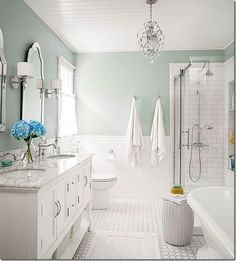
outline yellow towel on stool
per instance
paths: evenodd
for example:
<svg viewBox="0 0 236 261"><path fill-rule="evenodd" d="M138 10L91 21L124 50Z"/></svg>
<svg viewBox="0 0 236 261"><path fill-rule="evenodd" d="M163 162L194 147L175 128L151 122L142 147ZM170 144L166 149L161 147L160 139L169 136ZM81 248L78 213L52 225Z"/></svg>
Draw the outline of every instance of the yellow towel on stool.
<svg viewBox="0 0 236 261"><path fill-rule="evenodd" d="M172 187L170 192L173 194L184 194L184 189L181 187L177 187L179 188Z"/></svg>

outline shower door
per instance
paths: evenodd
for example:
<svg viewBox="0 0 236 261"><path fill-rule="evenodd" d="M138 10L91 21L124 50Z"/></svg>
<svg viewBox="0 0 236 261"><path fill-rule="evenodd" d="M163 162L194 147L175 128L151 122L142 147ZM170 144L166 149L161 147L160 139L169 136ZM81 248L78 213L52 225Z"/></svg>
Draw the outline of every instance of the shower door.
<svg viewBox="0 0 236 261"><path fill-rule="evenodd" d="M174 89L174 140L173 175L175 184L182 184L186 190L191 190L198 187L207 186L216 186L223 185L224 180L225 148L225 143L230 139L225 136L225 96L225 85L223 77L224 64L220 63L210 63L208 58L202 62L193 62L183 69L181 69L175 78Z"/></svg>

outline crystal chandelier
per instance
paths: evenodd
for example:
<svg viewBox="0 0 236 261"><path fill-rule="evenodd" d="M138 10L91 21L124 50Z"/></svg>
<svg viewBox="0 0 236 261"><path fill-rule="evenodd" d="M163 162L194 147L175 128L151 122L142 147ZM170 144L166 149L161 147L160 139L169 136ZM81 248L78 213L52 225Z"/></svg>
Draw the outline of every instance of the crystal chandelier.
<svg viewBox="0 0 236 261"><path fill-rule="evenodd" d="M155 58L159 56L162 49L164 45L164 41L165 37L162 30L161 31L160 27L156 21L152 21L152 5L156 3L158 1L156 0L146 0L146 3L150 5L150 20L144 24L142 30L141 28L138 34L137 33L138 42L140 49L144 56L148 58L150 64L151 63L152 64Z"/></svg>

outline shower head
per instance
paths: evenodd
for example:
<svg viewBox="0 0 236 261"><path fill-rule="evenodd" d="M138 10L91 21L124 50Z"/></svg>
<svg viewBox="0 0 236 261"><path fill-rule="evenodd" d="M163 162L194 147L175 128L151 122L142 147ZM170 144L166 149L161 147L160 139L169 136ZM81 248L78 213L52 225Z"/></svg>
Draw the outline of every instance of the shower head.
<svg viewBox="0 0 236 261"><path fill-rule="evenodd" d="M209 60L207 61L206 62L208 66L208 67L205 74L203 75L208 76L213 76L214 74L210 69L210 61ZM203 68L204 70L204 67Z"/></svg>
<svg viewBox="0 0 236 261"><path fill-rule="evenodd" d="M205 60L204 63L204 64L201 70L199 70L199 73L202 73L203 72L203 75L208 77L209 76L214 76L214 74L210 69L210 61L209 60ZM204 72L205 69L207 71Z"/></svg>
<svg viewBox="0 0 236 261"><path fill-rule="evenodd" d="M210 72L210 68L208 68L208 69L204 75L207 76L214 76L214 74L211 70Z"/></svg>

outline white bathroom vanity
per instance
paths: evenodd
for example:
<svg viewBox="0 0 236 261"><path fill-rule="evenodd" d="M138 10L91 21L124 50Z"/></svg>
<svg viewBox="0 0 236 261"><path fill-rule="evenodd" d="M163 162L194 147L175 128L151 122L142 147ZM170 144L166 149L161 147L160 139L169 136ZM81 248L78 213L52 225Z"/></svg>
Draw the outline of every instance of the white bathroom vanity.
<svg viewBox="0 0 236 261"><path fill-rule="evenodd" d="M91 227L91 180L92 154L80 154L74 157L64 159L54 158L46 159L36 162L30 167L21 167L16 165L12 167L0 170L0 259L52 259L58 248L66 235L70 234L70 243L63 254L59 258L72 258L75 251L87 230ZM85 209L87 209L87 217L76 230L73 224L77 223Z"/></svg>

